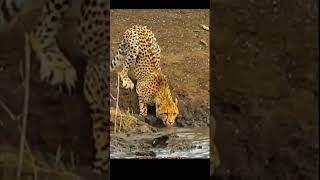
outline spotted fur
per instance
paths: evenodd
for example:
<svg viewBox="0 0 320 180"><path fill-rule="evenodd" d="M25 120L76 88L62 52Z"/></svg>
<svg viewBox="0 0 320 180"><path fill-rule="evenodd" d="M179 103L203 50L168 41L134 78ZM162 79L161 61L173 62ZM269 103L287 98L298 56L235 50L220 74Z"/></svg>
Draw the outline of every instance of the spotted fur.
<svg viewBox="0 0 320 180"><path fill-rule="evenodd" d="M172 127L179 112L178 107L178 102L176 98L173 101L169 85L164 74L162 73L160 65L160 55L161 51L153 32L145 26L135 25L125 31L118 48L116 54L111 63L111 72L122 63L122 68L120 75L123 88L134 89L134 84L127 74L131 67L137 80L136 87L136 92L138 96L139 104L139 113L142 117L147 115L147 104L154 102L156 105L156 116L161 119L166 126Z"/></svg>

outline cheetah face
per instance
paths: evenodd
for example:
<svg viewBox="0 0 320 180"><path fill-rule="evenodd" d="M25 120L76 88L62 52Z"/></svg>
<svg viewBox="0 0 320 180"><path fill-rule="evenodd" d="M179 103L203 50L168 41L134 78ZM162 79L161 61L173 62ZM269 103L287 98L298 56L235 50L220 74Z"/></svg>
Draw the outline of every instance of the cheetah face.
<svg viewBox="0 0 320 180"><path fill-rule="evenodd" d="M163 102L160 104L159 105L156 110L157 117L162 120L164 125L168 128L172 128L175 122L175 120L179 112L177 104L178 104L178 100L176 98L175 101Z"/></svg>

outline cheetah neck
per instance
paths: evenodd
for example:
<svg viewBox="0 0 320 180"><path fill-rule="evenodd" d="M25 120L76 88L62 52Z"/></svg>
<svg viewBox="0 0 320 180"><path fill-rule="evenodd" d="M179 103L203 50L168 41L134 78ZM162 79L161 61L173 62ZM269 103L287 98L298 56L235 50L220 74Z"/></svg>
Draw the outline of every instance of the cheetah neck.
<svg viewBox="0 0 320 180"><path fill-rule="evenodd" d="M156 106L158 106L161 102L165 101L169 101L169 102L173 101L172 98L170 89L168 85L169 84L161 84L159 88L159 90L156 94L155 99Z"/></svg>

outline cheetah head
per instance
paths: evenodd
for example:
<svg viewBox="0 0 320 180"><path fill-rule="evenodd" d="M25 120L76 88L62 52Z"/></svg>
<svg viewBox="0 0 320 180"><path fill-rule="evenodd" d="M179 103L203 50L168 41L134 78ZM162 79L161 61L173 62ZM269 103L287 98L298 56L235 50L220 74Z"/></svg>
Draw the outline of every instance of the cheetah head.
<svg viewBox="0 0 320 180"><path fill-rule="evenodd" d="M170 100L171 101L164 101L160 103L156 109L156 114L158 118L162 120L164 125L168 128L172 128L175 122L175 120L178 114L179 114L178 105L178 101L176 97L174 101Z"/></svg>

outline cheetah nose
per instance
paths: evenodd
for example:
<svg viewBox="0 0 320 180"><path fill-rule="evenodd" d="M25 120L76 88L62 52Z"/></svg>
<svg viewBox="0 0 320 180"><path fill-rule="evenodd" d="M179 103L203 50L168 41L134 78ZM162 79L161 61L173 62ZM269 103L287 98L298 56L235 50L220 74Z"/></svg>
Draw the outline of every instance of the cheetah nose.
<svg viewBox="0 0 320 180"><path fill-rule="evenodd" d="M170 123L165 126L168 128L172 128L173 127L173 123L172 122L168 122Z"/></svg>

